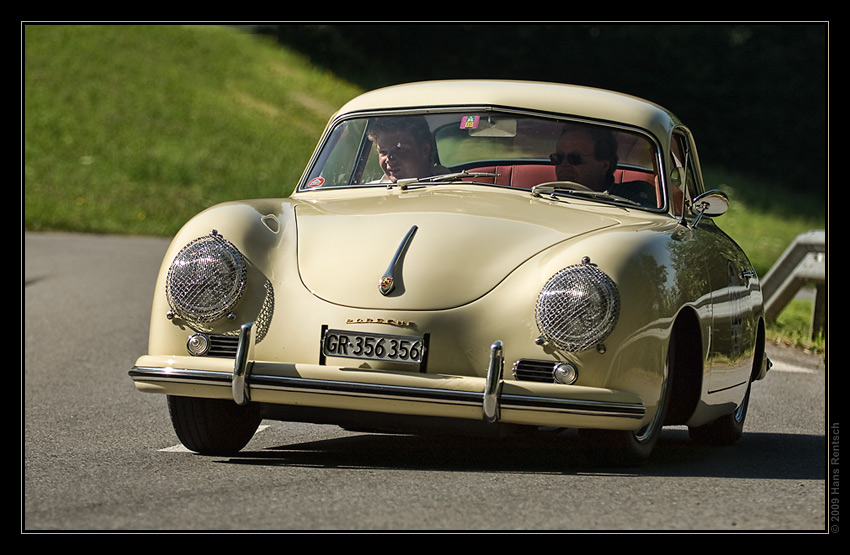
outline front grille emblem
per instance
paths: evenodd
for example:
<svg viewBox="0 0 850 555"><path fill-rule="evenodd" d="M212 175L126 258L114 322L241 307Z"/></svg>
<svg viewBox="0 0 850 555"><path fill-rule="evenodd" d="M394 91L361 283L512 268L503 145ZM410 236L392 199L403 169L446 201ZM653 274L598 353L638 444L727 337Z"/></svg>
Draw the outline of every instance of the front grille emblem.
<svg viewBox="0 0 850 555"><path fill-rule="evenodd" d="M391 276L382 276L380 283L380 290L383 295L388 295L394 288L394 278Z"/></svg>

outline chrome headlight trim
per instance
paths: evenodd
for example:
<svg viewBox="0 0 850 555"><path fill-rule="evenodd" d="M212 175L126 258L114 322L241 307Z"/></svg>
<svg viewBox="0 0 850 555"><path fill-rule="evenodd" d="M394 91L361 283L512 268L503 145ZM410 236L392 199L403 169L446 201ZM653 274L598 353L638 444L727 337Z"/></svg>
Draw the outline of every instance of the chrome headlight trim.
<svg viewBox="0 0 850 555"><path fill-rule="evenodd" d="M193 240L178 252L169 269L166 281L166 298L175 315L189 322L208 323L218 320L229 314L240 300L245 288L247 273L247 267L244 257L234 245L214 231L210 235Z"/></svg>
<svg viewBox="0 0 850 555"><path fill-rule="evenodd" d="M535 318L540 332L548 342L562 349L573 352L585 350L601 343L612 331L619 316L620 302L618 291L614 281L596 266L586 259L583 263L563 268L549 279L538 296L535 312Z"/></svg>

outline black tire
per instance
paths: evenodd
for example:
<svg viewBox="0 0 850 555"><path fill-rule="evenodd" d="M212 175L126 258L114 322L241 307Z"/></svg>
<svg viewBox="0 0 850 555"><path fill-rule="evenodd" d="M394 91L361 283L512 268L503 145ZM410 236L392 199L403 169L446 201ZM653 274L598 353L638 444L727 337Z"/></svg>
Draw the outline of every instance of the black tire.
<svg viewBox="0 0 850 555"><path fill-rule="evenodd" d="M740 439L743 434L743 429L749 404L750 392L751 387L748 385L746 393L742 402L735 412L726 415L716 420L702 426L696 427L689 427L689 435L692 440L703 445L722 446L732 445Z"/></svg>
<svg viewBox="0 0 850 555"><path fill-rule="evenodd" d="M600 464L619 467L639 466L643 464L650 456L657 442L664 424L670 403L670 390L671 376L674 366L673 362L675 350L675 331L669 347L664 374L664 379L660 396L660 407L651 421L641 429L636 431L604 430L579 430L579 435L587 452L595 464Z"/></svg>
<svg viewBox="0 0 850 555"><path fill-rule="evenodd" d="M186 448L199 454L212 455L232 454L241 450L250 440L261 422L260 405L252 404L241 406L230 400L197 398L177 396L167 396L169 410L173 427L180 441Z"/></svg>

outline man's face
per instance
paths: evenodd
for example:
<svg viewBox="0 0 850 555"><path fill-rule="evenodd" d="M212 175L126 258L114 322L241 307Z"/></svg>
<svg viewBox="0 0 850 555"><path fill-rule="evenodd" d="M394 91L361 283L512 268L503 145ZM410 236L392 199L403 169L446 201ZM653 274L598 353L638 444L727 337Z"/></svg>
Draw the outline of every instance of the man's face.
<svg viewBox="0 0 850 555"><path fill-rule="evenodd" d="M388 178L393 182L406 178L426 177L430 175L430 146L426 143L421 145L416 143L412 135L404 130L397 132L384 132L376 138L376 147L379 157L380 166Z"/></svg>
<svg viewBox="0 0 850 555"><path fill-rule="evenodd" d="M593 190L600 191L605 190L605 178L611 162L604 160L598 160L594 157L595 145L589 133L579 130L565 132L557 142L555 153L560 158L560 162L556 166L556 176L559 181L572 181L586 186Z"/></svg>

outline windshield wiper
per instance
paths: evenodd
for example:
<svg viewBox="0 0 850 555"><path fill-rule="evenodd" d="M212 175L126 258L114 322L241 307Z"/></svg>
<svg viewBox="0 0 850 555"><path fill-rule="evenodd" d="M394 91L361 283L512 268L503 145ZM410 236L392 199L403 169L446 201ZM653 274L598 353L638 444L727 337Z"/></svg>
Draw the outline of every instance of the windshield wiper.
<svg viewBox="0 0 850 555"><path fill-rule="evenodd" d="M553 198L560 194L593 199L599 199L612 202L624 203L629 205L641 207L641 204L633 200L618 195L614 195L606 191L596 191L588 189L581 185L570 182L562 183L546 183L534 186L531 191L533 197L540 197L546 194Z"/></svg>
<svg viewBox="0 0 850 555"><path fill-rule="evenodd" d="M388 184L388 188L395 186L399 186L403 190L411 185L418 184L440 183L457 181L464 178L473 177L497 177L501 174L486 172L470 172L464 169L463 171L420 178L415 178L399 179L395 184Z"/></svg>

